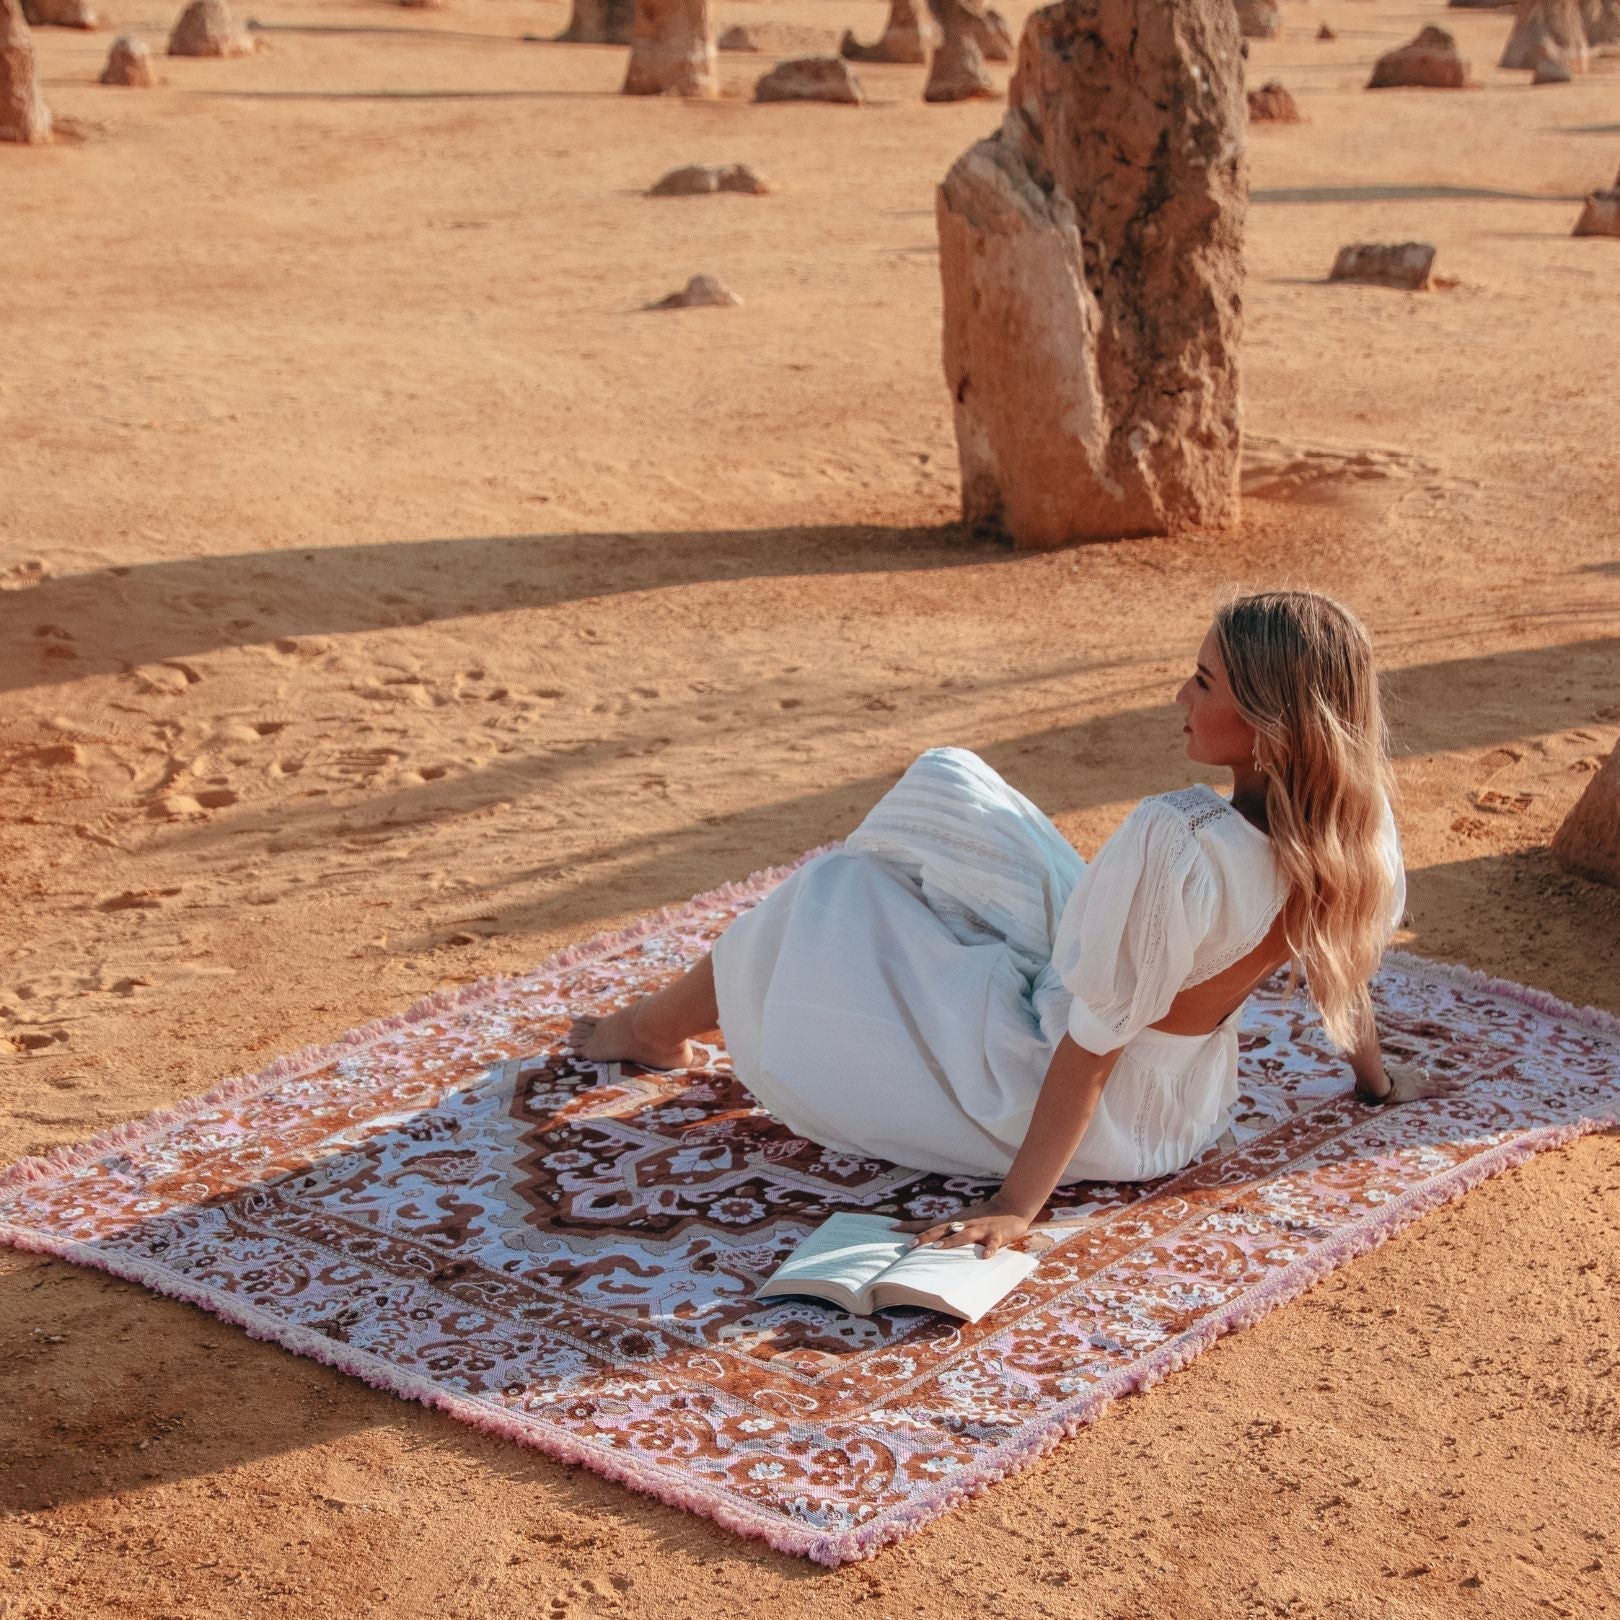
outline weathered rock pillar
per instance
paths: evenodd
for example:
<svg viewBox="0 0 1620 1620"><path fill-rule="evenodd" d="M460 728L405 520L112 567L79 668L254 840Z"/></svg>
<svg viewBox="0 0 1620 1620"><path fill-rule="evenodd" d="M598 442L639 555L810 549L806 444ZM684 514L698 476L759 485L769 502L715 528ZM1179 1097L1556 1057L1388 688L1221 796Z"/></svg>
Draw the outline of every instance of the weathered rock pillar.
<svg viewBox="0 0 1620 1620"><path fill-rule="evenodd" d="M845 30L840 46L840 54L850 60L865 62L925 64L938 39L939 31L926 9L919 5L919 0L891 0L890 12L881 36L873 45L861 45L851 30Z"/></svg>
<svg viewBox="0 0 1620 1620"><path fill-rule="evenodd" d="M630 59L622 93L634 95L676 95L695 98L712 98L718 95L716 41L709 0L635 0Z"/></svg>
<svg viewBox="0 0 1620 1620"><path fill-rule="evenodd" d="M1231 0L1059 0L1028 17L1001 129L959 157L937 192L944 301L944 366L955 404L964 518L1028 548L1229 524L1237 514L1241 419L1238 373L1246 177L1241 42Z"/></svg>
<svg viewBox="0 0 1620 1620"><path fill-rule="evenodd" d="M1620 887L1620 745L1616 746L1587 787L1553 837L1551 848L1556 858L1570 870Z"/></svg>
<svg viewBox="0 0 1620 1620"><path fill-rule="evenodd" d="M1586 73L1589 63L1589 49L1580 5L1574 0L1519 0L1513 27L1498 65L1504 69L1534 70L1545 58L1560 61L1574 73Z"/></svg>
<svg viewBox="0 0 1620 1620"><path fill-rule="evenodd" d="M30 32L18 0L0 0L0 141L34 144L49 141L51 133L51 117L39 93L35 62Z"/></svg>
<svg viewBox="0 0 1620 1620"><path fill-rule="evenodd" d="M559 42L628 45L632 40L634 0L573 0L572 13L567 27L557 38Z"/></svg>
<svg viewBox="0 0 1620 1620"><path fill-rule="evenodd" d="M978 24L983 23L983 13L968 0L929 0L930 8L942 31L942 41L932 58L923 98L929 102L947 102L997 95L996 88L985 68L985 60L978 36Z"/></svg>

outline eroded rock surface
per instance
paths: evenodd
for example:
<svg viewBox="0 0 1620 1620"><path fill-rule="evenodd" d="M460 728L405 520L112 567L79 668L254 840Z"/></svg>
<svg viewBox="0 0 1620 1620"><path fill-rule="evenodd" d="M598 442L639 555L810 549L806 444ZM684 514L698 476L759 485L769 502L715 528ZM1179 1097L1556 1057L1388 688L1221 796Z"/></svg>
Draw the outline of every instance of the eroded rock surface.
<svg viewBox="0 0 1620 1620"><path fill-rule="evenodd" d="M715 32L708 0L635 0L630 59L621 93L629 95L673 95L704 100L718 96Z"/></svg>
<svg viewBox="0 0 1620 1620"><path fill-rule="evenodd" d="M1470 82L1470 64L1460 55L1454 38L1449 32L1434 25L1426 25L1412 41L1377 58L1367 89L1403 87L1466 88Z"/></svg>
<svg viewBox="0 0 1620 1620"><path fill-rule="evenodd" d="M1561 61L1573 72L1585 72L1589 64L1589 50L1579 0L1519 0L1512 29L1498 65L1505 69L1535 70L1543 60Z"/></svg>
<svg viewBox="0 0 1620 1620"><path fill-rule="evenodd" d="M1620 746L1615 747L1554 835L1551 846L1553 854L1568 870L1620 887Z"/></svg>
<svg viewBox="0 0 1620 1620"><path fill-rule="evenodd" d="M924 64L941 37L938 27L920 0L891 0L890 12L881 35L872 45L861 45L851 30L844 33L839 53L847 59L864 62Z"/></svg>
<svg viewBox="0 0 1620 1620"><path fill-rule="evenodd" d="M1570 69L1563 61L1549 57L1538 63L1532 76L1532 85L1565 84L1572 82L1572 75Z"/></svg>
<svg viewBox="0 0 1620 1620"><path fill-rule="evenodd" d="M1273 121L1289 123L1303 122L1303 117L1291 93L1278 80L1270 80L1258 89L1246 93L1250 121Z"/></svg>
<svg viewBox="0 0 1620 1620"><path fill-rule="evenodd" d="M557 38L560 42L623 45L631 44L634 19L634 0L574 0L569 24Z"/></svg>
<svg viewBox="0 0 1620 1620"><path fill-rule="evenodd" d="M980 97L994 97L999 94L985 67L985 59L978 37L981 12L976 20L965 0L928 0L942 31L942 41L932 58L923 98L932 103L957 101Z"/></svg>
<svg viewBox="0 0 1620 1620"><path fill-rule="evenodd" d="M1620 0L1581 0L1581 18L1585 35L1589 46L1596 47L1620 44Z"/></svg>
<svg viewBox="0 0 1620 1620"><path fill-rule="evenodd" d="M1274 39L1282 32L1282 12L1277 0L1234 0L1241 33L1245 39Z"/></svg>
<svg viewBox="0 0 1620 1620"><path fill-rule="evenodd" d="M724 191L753 195L767 195L772 187L750 166L737 164L725 165L693 164L670 171L649 190L648 196L683 196L706 195Z"/></svg>
<svg viewBox="0 0 1620 1620"><path fill-rule="evenodd" d="M0 141L28 144L45 143L51 136L51 117L40 94L30 31L19 0L0 0Z"/></svg>
<svg viewBox="0 0 1620 1620"><path fill-rule="evenodd" d="M1408 290L1426 290L1431 286L1430 277L1437 250L1430 244L1415 241L1396 244L1363 243L1346 245L1339 250L1329 274L1330 281L1348 281Z"/></svg>
<svg viewBox="0 0 1620 1620"><path fill-rule="evenodd" d="M864 93L857 77L840 56L798 58L780 63L757 82L754 94L755 102L771 102L809 100L858 105L864 102Z"/></svg>
<svg viewBox="0 0 1620 1620"><path fill-rule="evenodd" d="M233 57L253 54L257 46L253 37L239 25L225 0L192 0L177 20L169 37L167 51L170 56L210 57Z"/></svg>
<svg viewBox="0 0 1620 1620"><path fill-rule="evenodd" d="M1143 5L1127 0L1060 0L1033 13L1025 25L1002 128L957 159L936 197L944 304L944 369L954 403L965 520L1026 548L1229 524L1236 516L1241 417L1238 387L1246 124L1236 12L1226 5Z"/></svg>
<svg viewBox="0 0 1620 1620"><path fill-rule="evenodd" d="M1620 174L1618 174L1611 189L1592 192L1587 197L1581 214L1572 233L1576 237L1597 236L1620 237Z"/></svg>
<svg viewBox="0 0 1620 1620"><path fill-rule="evenodd" d="M699 274L692 277L683 289L672 293L648 306L651 309L673 309L707 307L735 307L741 305L742 300L730 291L713 275Z"/></svg>
<svg viewBox="0 0 1620 1620"><path fill-rule="evenodd" d="M114 39L100 78L101 84L137 87L150 87L158 83L151 49L140 39L122 34Z"/></svg>
<svg viewBox="0 0 1620 1620"><path fill-rule="evenodd" d="M87 0L23 0L23 14L31 26L54 26L90 30L100 27L99 16Z"/></svg>

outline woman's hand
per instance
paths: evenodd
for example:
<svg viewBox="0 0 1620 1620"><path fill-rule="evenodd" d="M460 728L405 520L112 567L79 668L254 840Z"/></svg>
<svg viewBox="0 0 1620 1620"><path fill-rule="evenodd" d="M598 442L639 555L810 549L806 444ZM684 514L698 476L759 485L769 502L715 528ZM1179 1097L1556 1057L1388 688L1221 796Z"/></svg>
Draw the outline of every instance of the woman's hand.
<svg viewBox="0 0 1620 1620"><path fill-rule="evenodd" d="M1384 1071L1392 1086L1392 1090L1384 1096L1376 1099L1365 1099L1387 1105L1409 1102L1448 1095L1457 1089L1462 1081L1460 1076L1437 1075L1417 1064L1394 1059L1384 1064Z"/></svg>
<svg viewBox="0 0 1620 1620"><path fill-rule="evenodd" d="M1008 1211L992 1200L966 1207L950 1220L920 1220L894 1223L897 1230L916 1234L916 1246L933 1243L942 1248L954 1248L977 1244L982 1245L985 1259L993 1255L1001 1248L1014 1244L1029 1231L1031 1222L1028 1217ZM949 1228L959 1223L962 1229L953 1233Z"/></svg>

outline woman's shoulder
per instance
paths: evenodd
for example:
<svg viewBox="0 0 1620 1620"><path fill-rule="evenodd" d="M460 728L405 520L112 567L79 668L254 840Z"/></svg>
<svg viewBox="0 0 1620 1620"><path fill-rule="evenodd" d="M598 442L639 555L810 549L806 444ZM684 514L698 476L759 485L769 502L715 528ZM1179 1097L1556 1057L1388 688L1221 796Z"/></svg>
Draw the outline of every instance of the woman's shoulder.
<svg viewBox="0 0 1620 1620"><path fill-rule="evenodd" d="M1140 815L1144 826L1157 822L1174 827L1193 837L1201 846L1216 838L1258 852L1271 853L1270 838L1234 807L1228 799L1207 784L1195 784L1144 799L1132 816Z"/></svg>

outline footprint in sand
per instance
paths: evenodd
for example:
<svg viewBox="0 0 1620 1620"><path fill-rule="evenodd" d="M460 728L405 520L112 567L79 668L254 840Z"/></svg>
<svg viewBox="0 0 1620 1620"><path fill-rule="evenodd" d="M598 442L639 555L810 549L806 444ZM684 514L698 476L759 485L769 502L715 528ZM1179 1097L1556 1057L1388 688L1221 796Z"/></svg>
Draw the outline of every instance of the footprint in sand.
<svg viewBox="0 0 1620 1620"><path fill-rule="evenodd" d="M158 909L168 900L178 896L182 891L180 886L166 888L131 890L126 890L99 903L97 909L107 912Z"/></svg>
<svg viewBox="0 0 1620 1620"><path fill-rule="evenodd" d="M1389 448L1343 446L1249 435L1244 438L1240 484L1245 497L1312 504L1392 506L1419 485L1433 497L1476 489L1477 482L1448 476L1439 467L1416 456Z"/></svg>

